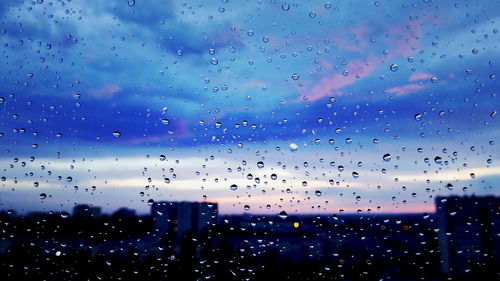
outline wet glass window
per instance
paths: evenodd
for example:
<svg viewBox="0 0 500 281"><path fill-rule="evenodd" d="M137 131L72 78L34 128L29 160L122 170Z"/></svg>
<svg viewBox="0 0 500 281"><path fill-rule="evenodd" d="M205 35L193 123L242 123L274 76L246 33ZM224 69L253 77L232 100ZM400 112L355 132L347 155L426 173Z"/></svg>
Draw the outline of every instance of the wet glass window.
<svg viewBox="0 0 500 281"><path fill-rule="evenodd" d="M0 4L0 280L460 280L494 280L499 278L500 252L500 124L497 115L500 106L498 77L500 56L500 5L499 1L442 0L311 1L243 0L187 1L165 0L3 0Z"/></svg>

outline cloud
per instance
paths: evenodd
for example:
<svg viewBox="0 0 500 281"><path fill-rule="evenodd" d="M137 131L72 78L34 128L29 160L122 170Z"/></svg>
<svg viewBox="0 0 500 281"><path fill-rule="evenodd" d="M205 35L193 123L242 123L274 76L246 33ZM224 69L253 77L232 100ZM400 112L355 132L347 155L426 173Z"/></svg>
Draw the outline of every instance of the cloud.
<svg viewBox="0 0 500 281"><path fill-rule="evenodd" d="M422 24L424 22L424 18L417 20L411 20L405 24L397 25L389 28L388 32L391 36L390 43L393 47L392 47L390 52L391 56L408 56L414 54L420 45Z"/></svg>
<svg viewBox="0 0 500 281"><path fill-rule="evenodd" d="M312 89L310 90L301 90L301 96L299 100L303 100L314 101L318 100L324 97L339 96L343 95L342 89L357 82L360 79L370 75L378 66L378 61L372 58L371 58L366 61L361 61L357 60L350 62L342 73L338 73L324 77L318 81L310 81L306 84L313 84Z"/></svg>
<svg viewBox="0 0 500 281"><path fill-rule="evenodd" d="M120 87L117 85L112 84L108 84L98 89L91 90L89 91L91 95L97 98L104 99L108 99L112 97L116 94L121 91L121 87Z"/></svg>
<svg viewBox="0 0 500 281"><path fill-rule="evenodd" d="M401 96L404 95L413 94L411 93L417 92L426 88L426 86L419 84L411 83L413 84L409 84L402 86L389 88L384 91L391 94L396 94Z"/></svg>
<svg viewBox="0 0 500 281"><path fill-rule="evenodd" d="M409 82L413 82L423 80L428 80L435 76L434 75L426 73L419 72L419 73L412 74L408 79Z"/></svg>
<svg viewBox="0 0 500 281"><path fill-rule="evenodd" d="M401 174L396 176L400 182L424 182L428 180L435 182L458 181L462 181L471 180L471 174L473 174L476 179L500 175L500 167L478 167L474 168L468 168L452 171L440 171L435 173L427 174Z"/></svg>
<svg viewBox="0 0 500 281"><path fill-rule="evenodd" d="M498 33L494 24L499 21L489 0L466 8L469 14L488 20L472 22L463 12L463 3L441 3L439 11L431 3L423 3L413 10L394 3L354 8L350 2L338 2L330 9L313 2L284 12L280 3L264 1L255 9L235 1L191 4L180 1L137 1L133 8L124 1L69 1L63 5L10 0L0 2L0 43L3 47L0 90L5 101L0 104L1 132L0 142L6 157L38 157L23 168L11 160L1 162L7 180L1 183L6 190L17 180L19 189L34 190L33 181L38 180L41 188L59 190L62 198L68 199L64 186L101 184L109 195L101 197L103 202L124 190L129 190L132 197L149 184L159 186L150 196L199 200L203 194L211 198L233 198L260 195L263 189L273 196L289 187L297 198L311 197L311 190L320 189L325 193L320 199L293 203L293 208L307 210L336 191L351 195L355 192L378 198L383 207L399 206L385 199L397 196L403 181L413 191L425 184L425 180L466 180L468 171L450 161L450 167L460 168L461 173L419 175L427 166L411 166L420 156L390 163L401 168L396 171L379 163L382 151L412 150L427 145L462 152L470 150L461 143L476 147L480 153L466 156L469 167L486 167L484 155L499 158L485 141L498 139L497 121L489 115L495 108L496 80L489 77L496 71L492 58L498 54ZM333 168L303 168L303 162L308 161L310 166L324 167L317 159L325 157L345 162L346 170L343 174ZM291 141L300 144L300 150L293 154L286 148ZM266 157L266 169L256 169L256 159ZM227 189L230 181L244 185L233 193ZM355 208L369 207L372 203L347 201ZM261 184L245 179L248 172L261 178ZM480 192L492 192L482 183L472 181ZM487 181L497 175L483 176L480 168L475 175ZM74 160L49 158L57 152ZM430 83L429 79L435 75L447 83ZM325 100L333 95L339 98L325 107ZM279 173L280 181L268 180L271 173ZM361 178L353 180L351 170L359 171ZM388 68L393 62L399 65L396 73ZM415 113L422 113L422 122L414 121ZM272 163L280 162L288 167L285 171ZM167 154L167 161L158 161L159 154ZM308 17L310 9L317 12L315 19ZM343 141L349 137L355 140L350 146ZM81 93L77 101L68 93ZM329 178L341 183L330 187ZM113 137L112 132L122 131L120 138ZM162 124L161 118L169 118L169 125ZM333 145L327 144L330 137L338 141ZM363 161L364 167L352 167L359 161ZM291 78L295 72L301 75L296 81ZM65 182L66 176L73 176L72 183ZM376 147L372 142L375 137L381 141ZM210 155L215 155L217 160L205 160ZM379 173L382 168L388 169L387 175ZM375 183L383 184L383 190L378 190ZM170 184L162 182L168 175ZM243 159L252 164L241 165ZM393 181L399 175L399 184Z"/></svg>

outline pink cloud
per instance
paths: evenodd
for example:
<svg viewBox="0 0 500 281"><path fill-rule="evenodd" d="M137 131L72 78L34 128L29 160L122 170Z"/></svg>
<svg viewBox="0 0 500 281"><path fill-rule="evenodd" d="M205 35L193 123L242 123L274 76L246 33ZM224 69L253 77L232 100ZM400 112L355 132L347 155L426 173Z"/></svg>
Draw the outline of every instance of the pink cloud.
<svg viewBox="0 0 500 281"><path fill-rule="evenodd" d="M390 36L387 42L390 47L390 51L386 58L392 58L396 56L408 56L414 53L420 44L420 38L422 35L422 23L429 18L425 17L417 20L407 21L409 22L398 25L388 25L375 32L368 23L363 23L357 26L351 27L341 30L337 30L330 35L330 39L336 47L355 52L364 52L370 44L371 37L375 36L380 33L391 35Z"/></svg>
<svg viewBox="0 0 500 281"><path fill-rule="evenodd" d="M369 58L368 62L358 61L354 61L348 64L346 68L350 73L346 76L342 73L338 73L322 78L319 82L315 83L315 86L309 91L304 91L301 87L301 95L300 100L307 96L309 101L314 101L322 98L328 96L338 96L342 95L341 89L356 82L359 79L356 77L361 77L366 76L372 73L376 68L377 61Z"/></svg>
<svg viewBox="0 0 500 281"><path fill-rule="evenodd" d="M121 91L121 87L120 87L117 85L112 84L108 84L101 88L92 90L89 91L92 96L99 98L110 98L115 94L120 91Z"/></svg>
<svg viewBox="0 0 500 281"><path fill-rule="evenodd" d="M414 84L408 84L403 86L390 88L385 90L385 92L393 94L401 95L405 95L410 94L416 92L425 88L425 86L412 83Z"/></svg>
<svg viewBox="0 0 500 281"><path fill-rule="evenodd" d="M392 58L398 56L409 56L417 52L417 50L420 46L420 39L422 36L422 28L423 24L435 23L435 19L428 15L415 20L409 20L406 24L404 23L399 24L395 25L394 24L385 29L384 32L390 36L388 42L390 47L389 52L387 58Z"/></svg>
<svg viewBox="0 0 500 281"><path fill-rule="evenodd" d="M427 80L433 77L434 75L426 73L415 73L409 77L408 81L411 82L422 80Z"/></svg>
<svg viewBox="0 0 500 281"><path fill-rule="evenodd" d="M233 25L236 27L234 30L228 28L221 32L218 32L216 36L214 36L214 42L218 45L224 45L230 43L240 45L242 42L241 36L242 38L241 26L237 25Z"/></svg>

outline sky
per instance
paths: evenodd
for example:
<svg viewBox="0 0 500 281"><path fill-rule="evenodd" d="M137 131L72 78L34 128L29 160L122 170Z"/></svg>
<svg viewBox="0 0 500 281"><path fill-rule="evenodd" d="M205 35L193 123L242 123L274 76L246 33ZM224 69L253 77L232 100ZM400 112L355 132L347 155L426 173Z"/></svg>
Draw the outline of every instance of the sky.
<svg viewBox="0 0 500 281"><path fill-rule="evenodd" d="M9 0L0 2L0 209L13 209L20 213L35 211L70 211L75 204L85 203L102 207L108 213L125 206L147 214L153 201L196 201L217 202L220 213L340 213L367 212L416 213L433 212L435 197L449 195L500 195L499 104L498 92L500 5L498 1L448 1L426 0L404 1L176 1L154 0L86 1L81 0L25 1Z"/></svg>

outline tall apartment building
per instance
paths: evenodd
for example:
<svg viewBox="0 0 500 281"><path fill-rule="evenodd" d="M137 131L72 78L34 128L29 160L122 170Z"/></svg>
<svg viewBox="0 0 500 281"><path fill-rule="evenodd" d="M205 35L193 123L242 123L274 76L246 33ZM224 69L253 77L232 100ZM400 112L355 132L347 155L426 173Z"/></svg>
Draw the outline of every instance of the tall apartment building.
<svg viewBox="0 0 500 281"><path fill-rule="evenodd" d="M480 197L464 197L452 196L450 197L440 197L436 198L436 216L439 229L438 235L441 266L441 270L444 274L451 275L466 275L470 270L500 264L500 198L492 196Z"/></svg>

